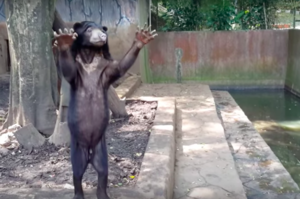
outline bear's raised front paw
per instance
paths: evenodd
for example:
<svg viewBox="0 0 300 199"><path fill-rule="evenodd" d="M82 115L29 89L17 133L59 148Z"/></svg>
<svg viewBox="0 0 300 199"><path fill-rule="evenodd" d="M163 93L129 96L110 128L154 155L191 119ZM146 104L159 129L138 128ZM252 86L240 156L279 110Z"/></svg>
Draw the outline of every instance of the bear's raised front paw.
<svg viewBox="0 0 300 199"><path fill-rule="evenodd" d="M59 34L56 34L58 33L54 31L54 37L55 37L53 42L53 46L56 47L57 47L61 50L66 50L70 48L73 43L74 40L78 37L77 33L75 33L73 29L68 30L65 27L64 32L60 29L59 30Z"/></svg>
<svg viewBox="0 0 300 199"><path fill-rule="evenodd" d="M142 45L144 45L148 43L155 38L158 34L157 35L156 30L154 30L150 32L150 27L152 26L147 27L147 24L145 24L145 25L141 30L138 26L136 33L136 40L142 43Z"/></svg>

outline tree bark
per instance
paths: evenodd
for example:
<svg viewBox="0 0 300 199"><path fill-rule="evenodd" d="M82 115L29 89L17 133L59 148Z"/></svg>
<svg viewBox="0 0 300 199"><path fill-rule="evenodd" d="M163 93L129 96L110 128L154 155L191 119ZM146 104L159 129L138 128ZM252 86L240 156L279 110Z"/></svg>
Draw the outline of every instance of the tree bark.
<svg viewBox="0 0 300 199"><path fill-rule="evenodd" d="M118 96L113 86L110 86L108 92L108 104L110 111L111 109L112 114L112 118L120 118L128 116L128 114L125 108L125 101L121 101Z"/></svg>
<svg viewBox="0 0 300 199"><path fill-rule="evenodd" d="M5 124L5 128L16 123L22 126L32 123L40 132L46 135L52 135L56 119L55 109L58 100L57 83L57 73L54 62L51 45L52 33L52 24L55 6L54 1L36 0L25 1L13 0L5 0L9 43L10 48L11 66L10 95L10 99L9 114Z"/></svg>

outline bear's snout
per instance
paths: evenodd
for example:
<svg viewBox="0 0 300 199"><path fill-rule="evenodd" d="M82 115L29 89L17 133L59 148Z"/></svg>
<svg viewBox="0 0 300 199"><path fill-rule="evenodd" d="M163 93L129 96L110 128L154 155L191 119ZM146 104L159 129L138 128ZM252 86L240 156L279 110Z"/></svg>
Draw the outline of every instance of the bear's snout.
<svg viewBox="0 0 300 199"><path fill-rule="evenodd" d="M107 36L103 33L101 31L98 35L99 37L102 41L106 41Z"/></svg>
<svg viewBox="0 0 300 199"><path fill-rule="evenodd" d="M100 30L98 29L94 29L92 32L90 39L91 44L92 43L96 43L100 42L102 43L106 43L107 37L107 35Z"/></svg>

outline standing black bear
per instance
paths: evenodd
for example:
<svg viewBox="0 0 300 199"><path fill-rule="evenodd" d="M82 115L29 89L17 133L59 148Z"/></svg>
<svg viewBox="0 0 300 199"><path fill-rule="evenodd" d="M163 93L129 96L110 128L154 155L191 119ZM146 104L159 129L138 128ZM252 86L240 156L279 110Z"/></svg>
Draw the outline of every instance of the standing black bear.
<svg viewBox="0 0 300 199"><path fill-rule="evenodd" d="M66 80L69 82L71 88L68 117L68 124L71 134L71 158L73 173L73 180L75 192L74 199L84 199L82 184L82 178L89 162L93 165L98 174L97 199L109 199L107 192L108 164L105 134L106 128L109 122L109 111L107 103L107 90L112 83L126 73L127 70L132 66L136 59L141 48L156 37L155 31L149 32L149 28L138 29L132 46L121 61L116 61L112 59L109 51L107 33L107 28L99 26L93 22L84 21L84 22L74 24L74 28L69 31L65 29L64 33L60 30L58 35L55 31L54 48L58 49L58 63Z"/></svg>

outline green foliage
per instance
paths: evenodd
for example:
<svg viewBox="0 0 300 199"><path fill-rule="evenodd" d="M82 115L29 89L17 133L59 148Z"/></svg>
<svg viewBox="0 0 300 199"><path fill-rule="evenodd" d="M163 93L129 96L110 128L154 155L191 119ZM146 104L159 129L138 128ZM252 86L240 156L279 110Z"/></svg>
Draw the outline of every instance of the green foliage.
<svg viewBox="0 0 300 199"><path fill-rule="evenodd" d="M250 10L242 11L236 16L235 21L238 25L239 24L242 29L262 29L265 24L264 18L263 7L261 6L254 6L256 7L251 7Z"/></svg>
<svg viewBox="0 0 300 199"><path fill-rule="evenodd" d="M175 2L166 2L167 12L161 15L162 19L164 19L165 23L165 25L160 29L163 31L186 31L199 30L201 26L202 16L200 12L199 13L197 7L190 5L186 6L186 2L179 1Z"/></svg>
<svg viewBox="0 0 300 199"><path fill-rule="evenodd" d="M214 31L221 30L230 30L232 29L232 25L235 14L235 8L230 4L226 4L222 6L221 7L216 5L212 5L210 8L209 16L207 22L207 27Z"/></svg>
<svg viewBox="0 0 300 199"><path fill-rule="evenodd" d="M167 12L165 12L160 16L164 22L162 27L158 28L162 31L190 31L206 29L215 30L225 30L240 29L247 30L271 28L274 23L276 16L276 4L284 0L162 0L164 1L156 0L154 2L160 2L163 6L167 8ZM265 11L267 17L265 20Z"/></svg>
<svg viewBox="0 0 300 199"><path fill-rule="evenodd" d="M238 8L240 11L237 15L235 21L238 25L240 25L241 29L247 30L248 29L266 29L266 24L268 28L269 27L270 27L274 24L276 16L275 15L276 9L275 7L278 0L249 0L245 1L242 1L239 5L238 3ZM265 5L265 10L267 19L265 19L264 7Z"/></svg>

